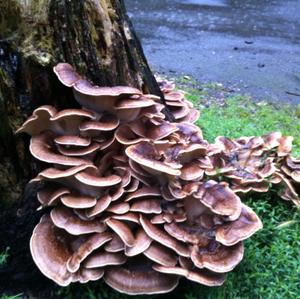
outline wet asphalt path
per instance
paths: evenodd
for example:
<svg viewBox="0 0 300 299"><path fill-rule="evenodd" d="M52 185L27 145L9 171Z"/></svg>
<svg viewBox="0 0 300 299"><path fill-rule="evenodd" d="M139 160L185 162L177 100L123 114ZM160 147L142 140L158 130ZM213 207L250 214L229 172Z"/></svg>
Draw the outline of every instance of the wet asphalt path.
<svg viewBox="0 0 300 299"><path fill-rule="evenodd" d="M137 32L141 39L145 53L153 69L172 76L189 75L202 83L217 82L252 95L255 99L300 104L300 0L177 0L126 0L127 9Z"/></svg>

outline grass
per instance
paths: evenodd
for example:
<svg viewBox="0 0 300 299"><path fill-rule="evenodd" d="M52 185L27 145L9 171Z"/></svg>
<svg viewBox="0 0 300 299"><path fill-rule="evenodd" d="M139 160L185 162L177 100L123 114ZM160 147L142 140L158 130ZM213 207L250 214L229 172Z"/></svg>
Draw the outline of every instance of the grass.
<svg viewBox="0 0 300 299"><path fill-rule="evenodd" d="M255 210L263 222L264 228L245 242L245 257L238 267L228 275L228 279L222 287L210 288L182 280L179 287L172 293L167 295L143 297L139 296L134 298L173 298L198 299L300 299L300 212L289 203L282 200L278 197L275 190L271 190L268 194L249 194L243 197L243 201ZM221 101L213 99L209 96L211 88L218 92L222 89L219 85L210 84L199 90L190 87L188 97L201 112L201 116L197 124L202 128L205 139L213 142L216 136L223 135L234 138L244 136L262 135L272 131L280 130L284 134L294 136L294 154L300 156L300 108L283 107L279 109L274 106L264 103L254 104L248 96L224 94ZM81 286L75 285L61 290L59 295L63 298L114 299L133 298L113 291L102 282L96 282ZM289 224L278 228L280 224L289 220Z"/></svg>
<svg viewBox="0 0 300 299"><path fill-rule="evenodd" d="M15 295L2 295L0 298L1 299L20 299L25 298L21 295L23 294L19 294Z"/></svg>
<svg viewBox="0 0 300 299"><path fill-rule="evenodd" d="M8 247L2 252L0 252L0 267L3 266L7 263L7 260L9 256L8 250L9 252L9 247Z"/></svg>
<svg viewBox="0 0 300 299"><path fill-rule="evenodd" d="M294 155L300 155L300 138L299 134L300 130L300 108L294 109L288 106L283 106L279 109L272 105L263 102L256 104L249 97L238 95L232 96L227 99L222 107L217 103L213 103L209 108L200 108L204 106L194 98L196 98L195 93L191 93L188 97L201 112L201 116L197 122L197 125L202 128L204 137L210 142L213 142L215 138L220 135L233 138L237 138L241 136L259 136L272 131L280 131L285 135L291 135L295 137L294 142Z"/></svg>

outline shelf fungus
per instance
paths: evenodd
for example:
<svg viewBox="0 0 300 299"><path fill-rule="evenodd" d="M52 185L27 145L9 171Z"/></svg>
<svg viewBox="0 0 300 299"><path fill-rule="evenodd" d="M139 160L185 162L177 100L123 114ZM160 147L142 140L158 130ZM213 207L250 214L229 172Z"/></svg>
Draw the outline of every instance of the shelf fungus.
<svg viewBox="0 0 300 299"><path fill-rule="evenodd" d="M30 152L38 160L49 165L29 183L40 185L37 197L44 214L34 230L30 242L32 256L37 266L43 274L62 287L74 282L84 283L101 279L117 291L129 294L154 294L170 292L176 287L181 277L208 286L218 286L224 283L227 272L233 270L243 258L244 249L243 241L262 228L262 224L255 212L242 203L237 193L251 191L266 191L270 182L287 186L282 198L297 201L297 190L300 180L300 161L290 157L291 139L274 133L261 137L241 138L233 141L220 136L213 146L204 140L200 129L193 124L199 115L183 93L174 89L174 84L163 80L158 81L166 101L166 105L173 114L176 122L172 123L166 120L162 112L163 106L157 96L145 94L135 88L123 86L109 87L97 87L77 74L71 65L62 62L53 69L62 84L73 90L75 99L83 108L58 111L52 106L38 107L18 131L31 135ZM219 181L220 173L227 181Z"/></svg>

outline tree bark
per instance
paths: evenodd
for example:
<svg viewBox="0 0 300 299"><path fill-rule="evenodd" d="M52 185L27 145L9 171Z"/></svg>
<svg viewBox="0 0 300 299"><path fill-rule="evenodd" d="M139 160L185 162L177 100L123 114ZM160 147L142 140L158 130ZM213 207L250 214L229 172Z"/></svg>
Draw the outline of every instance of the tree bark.
<svg viewBox="0 0 300 299"><path fill-rule="evenodd" d="M40 216L37 212L36 191L26 186L26 182L35 175L43 166L36 163L28 153L28 137L14 135L15 131L34 109L41 105L50 104L60 109L77 106L70 90L63 87L53 75L52 68L57 62L67 62L74 66L78 72L96 84L102 86L127 85L137 87L145 92L159 95L164 102L163 96L146 60L141 46L126 12L123 0L12 0L0 2L0 113L1 117L0 136L0 241L0 252L9 247L9 258L7 264L0 267L0 293L5 291L22 292L28 290L45 292L52 284L41 275L32 262L29 250L29 241L32 231ZM172 114L165 110L166 118L173 121Z"/></svg>

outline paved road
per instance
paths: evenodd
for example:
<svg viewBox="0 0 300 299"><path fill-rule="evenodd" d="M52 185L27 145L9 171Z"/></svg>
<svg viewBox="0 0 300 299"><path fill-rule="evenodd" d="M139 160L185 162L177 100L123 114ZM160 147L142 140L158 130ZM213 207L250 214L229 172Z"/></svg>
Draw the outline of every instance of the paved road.
<svg viewBox="0 0 300 299"><path fill-rule="evenodd" d="M253 95L258 100L269 100L279 102L300 103L300 96L289 95L288 92L300 95L300 0L137 0L126 0L127 8L143 44L144 50L150 63L155 70L176 76L182 74L190 75L200 82L219 82Z"/></svg>

